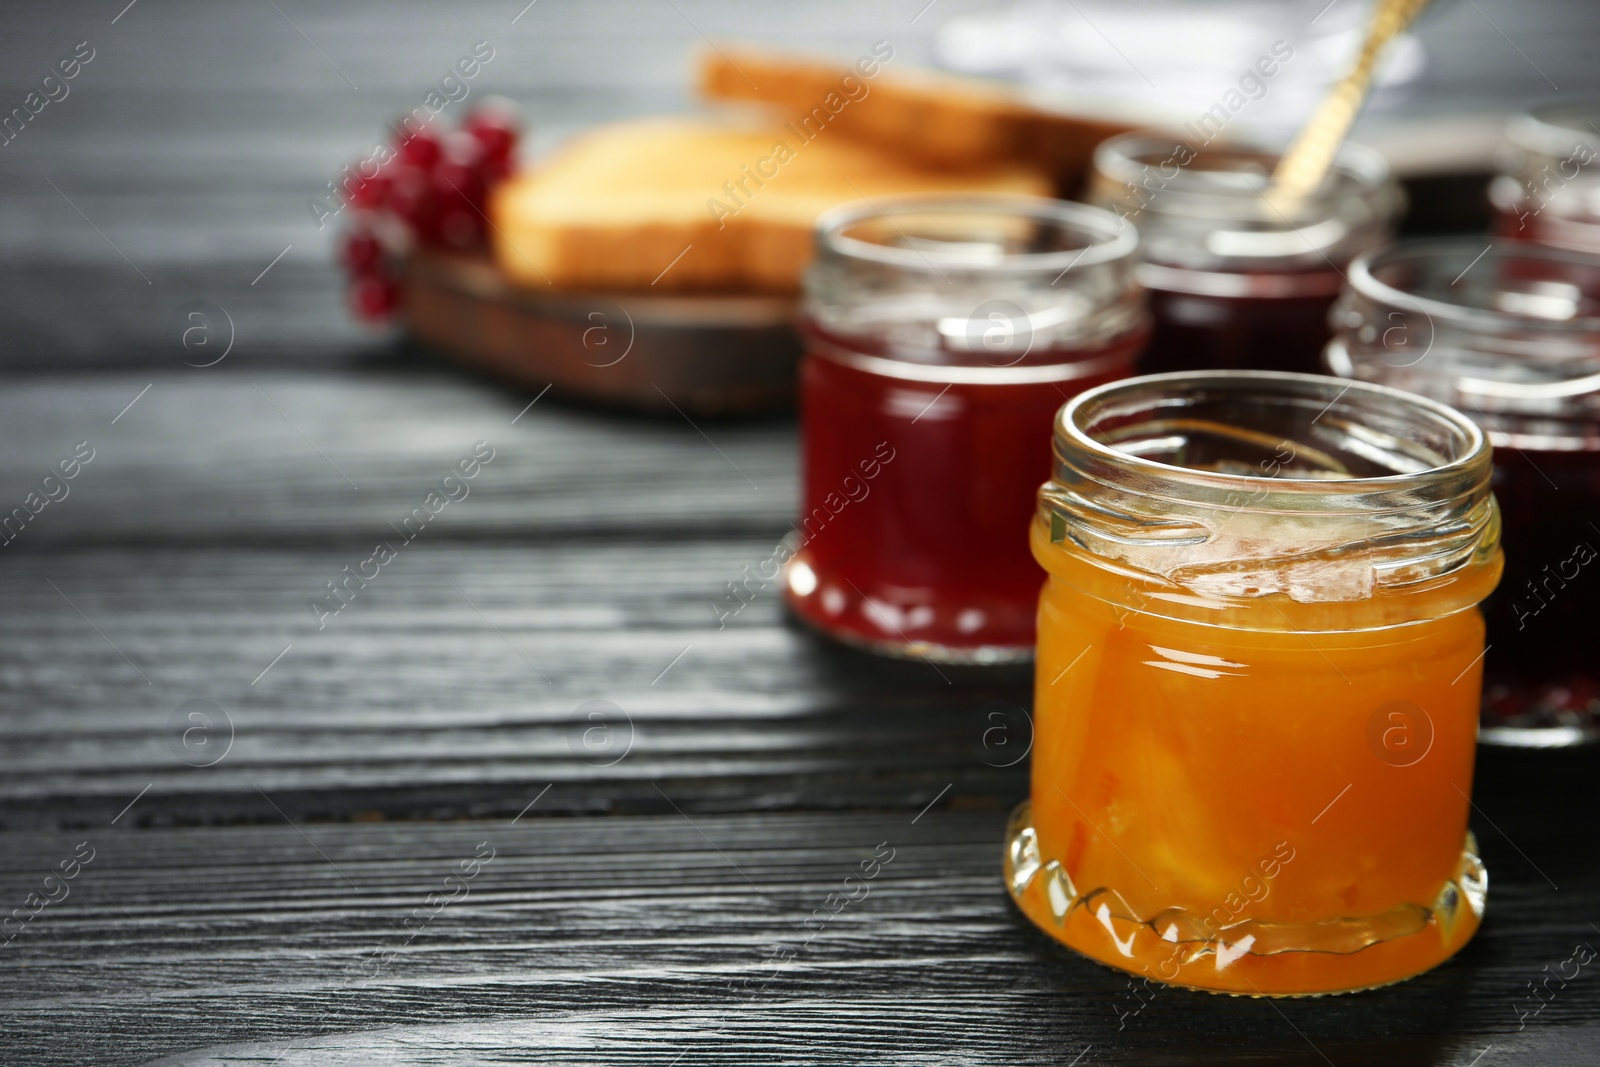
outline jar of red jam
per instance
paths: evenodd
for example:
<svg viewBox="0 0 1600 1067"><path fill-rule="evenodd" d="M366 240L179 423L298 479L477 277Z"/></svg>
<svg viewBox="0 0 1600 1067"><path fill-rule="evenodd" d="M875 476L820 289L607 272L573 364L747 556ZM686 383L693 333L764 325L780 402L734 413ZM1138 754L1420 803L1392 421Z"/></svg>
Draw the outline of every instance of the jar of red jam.
<svg viewBox="0 0 1600 1067"><path fill-rule="evenodd" d="M1447 402L1481 423L1494 444L1494 491L1501 505L1506 568L1500 587L1485 605L1488 628L1481 740L1491 743L1537 746L1567 745L1600 738L1600 638L1596 637L1594 603L1600 592L1600 258L1528 243L1465 238L1404 243L1360 258L1349 269L1349 286L1333 313L1337 332L1326 352L1333 373L1397 387Z"/></svg>
<svg viewBox="0 0 1600 1067"><path fill-rule="evenodd" d="M1079 204L1023 197L906 198L842 207L819 219L817 257L807 276L800 327L806 350L801 372L802 504L787 550L785 594L797 616L833 637L871 650L955 662L999 662L1031 658L1041 571L1030 555L1027 533L1035 491L1051 470L1051 420L1063 402L1084 388L1128 375L1148 333L1145 306L1135 269L1136 233L1104 211Z"/></svg>
<svg viewBox="0 0 1600 1067"><path fill-rule="evenodd" d="M1343 282L1342 269L1355 255L1388 242L1405 199L1384 158L1355 144L1342 146L1330 175L1316 193L1291 204L1269 202L1263 195L1279 157L1277 150L1242 142L1195 145L1172 134L1141 132L1112 137L1097 148L1087 199L1138 226L1144 263L1140 275L1149 292L1154 331L1139 368L1148 372L1202 369L1318 370L1320 353L1329 336L1327 313Z"/></svg>
<svg viewBox="0 0 1600 1067"><path fill-rule="evenodd" d="M1489 186L1489 198L1496 214L1496 233L1503 237L1600 254L1600 110L1600 100L1540 105L1513 118L1507 126L1506 142L1497 159L1498 173Z"/></svg>

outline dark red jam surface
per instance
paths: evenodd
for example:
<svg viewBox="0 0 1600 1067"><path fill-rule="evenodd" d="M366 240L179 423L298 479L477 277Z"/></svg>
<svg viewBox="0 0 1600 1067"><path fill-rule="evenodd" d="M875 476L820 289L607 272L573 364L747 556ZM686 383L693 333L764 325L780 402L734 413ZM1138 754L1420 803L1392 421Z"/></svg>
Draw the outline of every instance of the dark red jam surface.
<svg viewBox="0 0 1600 1067"><path fill-rule="evenodd" d="M802 508L795 529L802 545L790 566L787 596L800 617L841 639L879 647L944 650L956 658L984 658L980 650L998 650L1000 656L1027 655L1034 643L1036 603L1044 575L1029 551L1028 532L1038 488L1050 477L1054 416L1065 401L1082 390L1129 374L1145 337L1139 330L1100 348L1034 350L995 377L1034 370L1045 376L1058 365L1091 371L1081 378L1064 369L1054 380L1004 383L956 380L988 369L910 364L926 381L884 372L912 361L876 341L832 335L806 324L807 351L801 378L803 457ZM860 356L894 359L890 367L862 366Z"/></svg>
<svg viewBox="0 0 1600 1067"><path fill-rule="evenodd" d="M1498 237L1600 255L1600 217L1587 216L1576 218L1562 215L1552 208L1532 204L1520 209L1497 208L1494 214L1493 233Z"/></svg>
<svg viewBox="0 0 1600 1067"><path fill-rule="evenodd" d="M1138 367L1141 373L1210 369L1253 369L1321 373L1320 355L1331 334L1327 320L1340 279L1331 271L1311 295L1255 296L1219 296L1150 288L1149 294L1154 323L1150 344Z"/></svg>
<svg viewBox="0 0 1600 1067"><path fill-rule="evenodd" d="M1484 606L1488 627L1485 663L1484 727L1572 728L1593 734L1600 725L1600 626L1596 622L1595 604L1600 595L1600 444L1595 451L1549 452L1496 447L1494 489L1502 510L1505 571L1497 591Z"/></svg>

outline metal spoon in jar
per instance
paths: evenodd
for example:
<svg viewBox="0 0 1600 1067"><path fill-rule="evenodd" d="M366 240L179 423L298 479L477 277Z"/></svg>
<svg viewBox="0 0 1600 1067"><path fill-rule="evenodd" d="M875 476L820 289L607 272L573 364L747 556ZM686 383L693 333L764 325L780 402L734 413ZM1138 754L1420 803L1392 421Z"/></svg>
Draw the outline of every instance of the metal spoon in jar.
<svg viewBox="0 0 1600 1067"><path fill-rule="evenodd" d="M1378 60L1385 46L1408 28L1429 0L1379 0L1360 51L1351 69L1328 93L1281 159L1273 174L1272 184L1267 193L1268 199L1277 204L1288 204L1310 195L1318 189L1332 164L1337 151L1359 112L1369 91Z"/></svg>

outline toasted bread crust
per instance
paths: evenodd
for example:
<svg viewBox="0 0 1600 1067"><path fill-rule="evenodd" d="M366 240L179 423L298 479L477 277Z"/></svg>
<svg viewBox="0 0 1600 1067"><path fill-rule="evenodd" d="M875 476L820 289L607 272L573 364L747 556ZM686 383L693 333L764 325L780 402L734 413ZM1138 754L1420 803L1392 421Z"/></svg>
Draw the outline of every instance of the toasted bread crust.
<svg viewBox="0 0 1600 1067"><path fill-rule="evenodd" d="M1013 162L964 171L930 170L825 128L819 130L783 123L743 123L705 118L676 118L600 126L573 141L546 166L500 185L491 200L493 254L504 274L523 284L571 290L628 291L795 292L812 253L812 229L818 214L839 203L906 194L973 191L1048 196L1052 183L1037 168Z"/></svg>
<svg viewBox="0 0 1600 1067"><path fill-rule="evenodd" d="M724 44L700 56L699 89L708 99L759 102L772 106L781 117L792 121L815 110L849 76L866 91L834 118L839 131L935 167L970 167L1006 162L1025 163L1049 175L1063 194L1073 188L1086 168L1095 146L1108 137L1145 123L1063 113L1034 106L1008 87L982 80L927 70L875 64L870 56L850 63Z"/></svg>

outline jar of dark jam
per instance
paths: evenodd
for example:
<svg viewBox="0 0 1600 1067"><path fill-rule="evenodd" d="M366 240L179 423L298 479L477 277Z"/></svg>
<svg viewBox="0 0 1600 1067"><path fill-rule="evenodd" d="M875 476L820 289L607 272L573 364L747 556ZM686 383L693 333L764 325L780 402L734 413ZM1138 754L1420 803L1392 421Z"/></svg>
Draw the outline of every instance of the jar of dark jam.
<svg viewBox="0 0 1600 1067"><path fill-rule="evenodd" d="M1064 401L1087 387L1129 375L1147 334L1146 310L1135 272L1136 232L1103 211L1080 204L1021 197L907 198L842 207L818 220L818 255L806 278L800 328L805 346L800 388L803 472L801 511L785 553L787 602L800 618L835 638L879 652L958 662L1001 662L1032 657L1037 600L1044 575L1030 553L1028 534L1037 488L1051 473L1052 420Z"/></svg>
<svg viewBox="0 0 1600 1067"><path fill-rule="evenodd" d="M1496 214L1495 233L1501 237L1600 254L1600 100L1541 105L1513 118L1507 126L1505 144L1497 158L1497 175L1489 186L1489 198Z"/></svg>
<svg viewBox="0 0 1600 1067"><path fill-rule="evenodd" d="M1353 144L1341 148L1332 171L1316 193L1292 204L1270 203L1263 195L1280 153L1268 147L1241 142L1194 145L1174 134L1142 132L1113 137L1097 147L1087 200L1138 226L1144 263L1140 275L1150 294L1153 334L1139 368L1146 372L1210 369L1320 370L1320 353L1328 338L1327 313L1343 282L1342 269L1355 255L1387 243L1405 200L1383 157Z"/></svg>
<svg viewBox="0 0 1600 1067"><path fill-rule="evenodd" d="M1500 587L1484 606L1488 626L1481 739L1489 743L1534 746L1568 745L1600 738L1600 643L1593 606L1600 593L1600 258L1529 243L1463 238L1404 243L1357 259L1349 269L1349 285L1333 312L1336 334L1326 352L1328 367L1341 376L1382 383L1444 401L1476 420L1488 431L1494 447L1494 491L1501 506L1506 567Z"/></svg>

